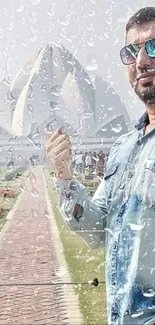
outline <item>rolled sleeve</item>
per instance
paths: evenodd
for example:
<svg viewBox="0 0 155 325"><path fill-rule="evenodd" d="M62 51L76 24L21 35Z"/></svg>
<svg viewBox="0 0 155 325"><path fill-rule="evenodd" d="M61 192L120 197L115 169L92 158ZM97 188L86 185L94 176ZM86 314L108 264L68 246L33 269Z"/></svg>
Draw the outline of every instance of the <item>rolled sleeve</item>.
<svg viewBox="0 0 155 325"><path fill-rule="evenodd" d="M97 193L91 201L88 197L87 189L74 178L70 180L56 180L55 183L57 190L59 194L59 209L64 221L70 229L78 234L86 243L90 248L97 248L105 246L105 231L107 211L105 202L104 193L104 184L100 185ZM81 205L77 215L75 217L74 212L75 206L76 204Z"/></svg>

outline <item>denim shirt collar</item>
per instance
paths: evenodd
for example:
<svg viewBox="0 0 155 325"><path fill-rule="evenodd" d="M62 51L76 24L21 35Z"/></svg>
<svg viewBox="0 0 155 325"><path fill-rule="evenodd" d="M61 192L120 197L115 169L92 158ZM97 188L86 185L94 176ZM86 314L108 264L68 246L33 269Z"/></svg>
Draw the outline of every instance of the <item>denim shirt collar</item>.
<svg viewBox="0 0 155 325"><path fill-rule="evenodd" d="M145 112L141 117L137 123L136 123L135 127L138 131L145 127L145 126L149 124L149 117L147 112Z"/></svg>

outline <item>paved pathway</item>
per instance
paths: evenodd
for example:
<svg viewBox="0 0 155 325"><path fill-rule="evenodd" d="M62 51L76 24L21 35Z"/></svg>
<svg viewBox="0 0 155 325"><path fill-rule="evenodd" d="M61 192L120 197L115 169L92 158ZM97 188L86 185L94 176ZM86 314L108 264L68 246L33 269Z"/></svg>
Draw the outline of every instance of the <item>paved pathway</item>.
<svg viewBox="0 0 155 325"><path fill-rule="evenodd" d="M66 325L70 324L65 306L63 303L63 292L60 286L39 285L39 283L44 283L57 280L57 259L53 236L51 232L51 227L47 210L47 204L45 196L45 189L41 169L37 167L33 172L16 210L8 222L7 230L5 227L0 239L0 284L23 283L36 283L36 286L25 285L17 286L0 286L0 325L25 325L42 325L51 324Z"/></svg>

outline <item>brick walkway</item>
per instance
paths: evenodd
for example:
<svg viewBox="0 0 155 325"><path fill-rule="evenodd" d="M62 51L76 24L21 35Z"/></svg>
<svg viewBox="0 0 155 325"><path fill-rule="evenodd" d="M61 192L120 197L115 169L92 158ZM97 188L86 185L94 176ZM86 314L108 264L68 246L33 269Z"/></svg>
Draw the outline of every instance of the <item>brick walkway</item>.
<svg viewBox="0 0 155 325"><path fill-rule="evenodd" d="M44 191L44 185L41 171L38 167L33 173L18 207L18 208L10 222L9 226L1 240L0 245L0 283L16 283L31 282L39 284L35 286L16 286L0 287L0 325L21 325L28 324L26 325L68 324L67 314L61 303L62 290L61 287L51 286L39 286L40 283L56 280L57 278L55 264L56 266L56 258L54 244L50 228Z"/></svg>

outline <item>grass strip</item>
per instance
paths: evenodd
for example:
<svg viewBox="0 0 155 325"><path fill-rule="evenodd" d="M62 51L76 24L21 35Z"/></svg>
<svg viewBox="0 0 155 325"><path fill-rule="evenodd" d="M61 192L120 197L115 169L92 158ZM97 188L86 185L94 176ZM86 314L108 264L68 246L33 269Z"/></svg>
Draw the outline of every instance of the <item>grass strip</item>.
<svg viewBox="0 0 155 325"><path fill-rule="evenodd" d="M47 187L49 195L52 205L58 228L60 233L60 237L64 248L64 253L69 269L72 281L75 282L81 282L90 281L97 277L100 281L104 281L104 270L105 250L103 249L90 250L82 240L65 225L60 215L59 209L57 204L58 200L56 191L52 183L49 171L48 170L44 170ZM82 285L74 286L79 299L79 304L82 314L83 314L84 324L95 325L106 325L107 323L106 315L105 290L105 285L101 284L97 287L89 285Z"/></svg>

